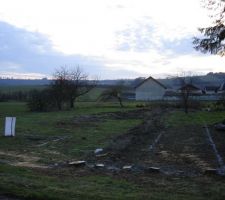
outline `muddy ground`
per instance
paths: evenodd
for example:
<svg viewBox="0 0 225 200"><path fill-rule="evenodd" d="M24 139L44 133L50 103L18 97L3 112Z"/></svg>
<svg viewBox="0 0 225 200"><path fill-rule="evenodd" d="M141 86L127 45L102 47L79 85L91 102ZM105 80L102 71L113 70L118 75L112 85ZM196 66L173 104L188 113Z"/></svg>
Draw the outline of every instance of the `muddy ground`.
<svg viewBox="0 0 225 200"><path fill-rule="evenodd" d="M151 110L140 110L135 115L143 118L144 122L140 125L130 130L130 131L115 138L111 141L109 146L100 153L96 155L93 153L87 156L86 160L92 168L96 164L104 164L104 168L116 172L124 171L124 165L127 171L140 172L146 172L150 167L158 168L160 172L167 175L190 176L197 176L202 174L209 169L216 169L218 165L214 152L208 141L204 128L198 125L194 126L182 126L178 128L170 127L166 127L164 119L167 111L166 111L159 108ZM224 154L224 146L220 145L219 148ZM133 116L136 111L131 111L131 116ZM125 117L129 117L129 113L126 113ZM101 119L100 114L97 119ZM107 115L105 113L103 120Z"/></svg>
<svg viewBox="0 0 225 200"><path fill-rule="evenodd" d="M220 131L216 130L214 126L212 125L213 126L209 126L209 130L211 134L213 140L215 144L217 149L220 156L222 157L223 161L225 161L225 143L224 145L225 141L225 131Z"/></svg>
<svg viewBox="0 0 225 200"><path fill-rule="evenodd" d="M82 115L66 121L60 121L55 125L60 127L71 126L94 126L100 122L103 122L107 120L136 119L141 119L143 122L139 125L133 128L126 133L123 133L107 142L110 144L100 152L96 154L94 151L85 155L82 159L86 161L86 166L82 170L93 171L97 170L101 172L119 172L134 172L149 173L149 168L153 168L152 172L160 173L166 175L189 176L198 176L204 174L205 171L209 169L218 169L218 163L215 154L209 142L205 131L205 127L200 125L187 125L176 127L166 124L166 118L172 110L168 109L156 108L148 109L144 109L132 110L124 112L111 112L88 115ZM68 168L68 162L58 163L54 163L54 165L48 166L37 164L38 158L33 157L31 158L15 155L19 159L23 160L13 164L15 165L49 170L49 168ZM225 161L225 145L223 145L225 140L225 133L222 133L215 130L213 126L209 126L209 128L218 150ZM53 141L64 139L64 137L54 139ZM0 155L7 155L4 151ZM49 142L46 142L40 145L46 145ZM73 168L79 173L79 169ZM7 156L13 156L8 153Z"/></svg>
<svg viewBox="0 0 225 200"><path fill-rule="evenodd" d="M108 120L112 120L131 119L147 119L150 114L150 110L148 109L141 109L137 110L125 111L114 112L110 112L100 113L89 115L82 115L75 117L71 120L64 121L60 121L55 124L59 127L72 126L88 126L93 126L97 123L102 122L104 122Z"/></svg>
<svg viewBox="0 0 225 200"><path fill-rule="evenodd" d="M101 152L97 154L93 152L88 154L83 158L86 162L86 166L75 167L67 164L58 165L50 168L36 168L34 169L48 175L59 176L63 178L66 176L86 176L89 174L105 174L122 178L144 182L147 174L151 173L151 176L169 176L196 177L204 175L206 169L218 169L218 163L215 154L205 132L205 127L199 125L191 126L189 125L176 127L168 126L165 122L165 118L170 110L166 110L159 108L153 109L144 109L122 112L106 113L80 116L75 118L70 121L58 122L56 126L81 125L90 125L110 119L142 119L143 123L133 128L126 133L122 133L118 136L109 141L109 145ZM225 160L225 134L215 130L213 126L209 126L212 137L223 159ZM0 200L17 200L8 198L4 196L0 196ZM96 164L102 164L97 167Z"/></svg>

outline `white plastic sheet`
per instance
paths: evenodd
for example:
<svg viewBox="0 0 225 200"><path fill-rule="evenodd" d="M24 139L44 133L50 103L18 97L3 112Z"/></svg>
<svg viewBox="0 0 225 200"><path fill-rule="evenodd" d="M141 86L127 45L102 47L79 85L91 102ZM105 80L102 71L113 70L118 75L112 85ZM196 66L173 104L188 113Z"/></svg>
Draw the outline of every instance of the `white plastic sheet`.
<svg viewBox="0 0 225 200"><path fill-rule="evenodd" d="M8 136L15 136L15 131L16 121L16 117L6 117L5 122L5 134L3 135Z"/></svg>

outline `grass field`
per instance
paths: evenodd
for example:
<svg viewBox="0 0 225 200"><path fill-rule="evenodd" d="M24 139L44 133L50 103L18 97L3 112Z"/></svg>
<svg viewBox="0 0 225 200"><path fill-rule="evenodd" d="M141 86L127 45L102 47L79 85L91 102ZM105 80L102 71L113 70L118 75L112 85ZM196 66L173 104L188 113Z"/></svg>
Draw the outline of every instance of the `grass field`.
<svg viewBox="0 0 225 200"><path fill-rule="evenodd" d="M166 120L169 125L176 127L176 126L193 125L203 125L205 121L208 125L211 125L220 122L225 119L225 112L223 111L219 111L209 112L205 111L191 112L189 114L185 114L185 113L181 111L177 111L169 114L168 120Z"/></svg>
<svg viewBox="0 0 225 200"><path fill-rule="evenodd" d="M99 121L92 121L75 123L77 119L84 119L82 117L97 116L104 113L114 113L120 111L125 112L137 109L134 103L127 103L125 108L121 110L117 103L85 103L79 102L75 110L69 111L42 113L32 113L28 111L24 103L0 103L0 131L3 132L4 120L5 116L17 116L16 138L6 138L0 135L0 194L14 196L22 199L43 200L41 199L50 200L56 199L60 200L79 199L145 199L162 200L166 199L175 200L201 200L206 199L219 200L225 199L225 180L223 177L211 176L197 176L191 177L167 176L160 174L145 174L133 173L129 174L125 173L118 174L96 171L89 171L82 168L75 169L71 167L53 168L47 168L57 163L62 163L75 160L84 159L87 154L91 153L97 148L103 148L107 146L114 137L125 134L130 129L144 122L138 115L137 118L120 118L116 119L106 118ZM211 124L220 121L223 116L225 116L225 112L196 112L186 115L179 111L171 111L164 118L164 123L173 131L178 130L179 126L186 126L183 130L190 126L202 127L202 119Z"/></svg>
<svg viewBox="0 0 225 200"><path fill-rule="evenodd" d="M95 114L105 112L113 112L121 110L117 104L109 106L100 106L97 104L89 103L79 104L75 111L69 111L42 113L32 113L27 111L25 104L21 103L0 103L0 131L3 132L4 116L17 116L17 126L16 131L17 137L13 138L4 138L2 135L0 142L0 149L6 149L9 151L29 152L33 156L40 156L42 162L50 162L57 161L57 159L64 160L75 159L82 155L82 152L92 151L98 147L104 147L110 137L123 133L130 128L140 123L140 120L108 120L104 122L101 122L88 125L74 125L70 123L77 116ZM53 141L59 138L65 138L63 141L58 143ZM132 109L132 107L128 107L127 110ZM54 153L56 148L58 153ZM47 145L41 145L47 142ZM51 151L54 152L52 156Z"/></svg>

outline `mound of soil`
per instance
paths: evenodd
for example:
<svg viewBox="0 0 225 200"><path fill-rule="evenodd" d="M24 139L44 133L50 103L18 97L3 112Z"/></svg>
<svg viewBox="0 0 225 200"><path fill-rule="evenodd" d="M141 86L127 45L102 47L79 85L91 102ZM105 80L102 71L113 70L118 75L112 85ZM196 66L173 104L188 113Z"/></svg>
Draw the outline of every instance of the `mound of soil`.
<svg viewBox="0 0 225 200"><path fill-rule="evenodd" d="M89 115L82 115L78 117L76 117L73 121L74 123L87 122L87 121L91 122L95 122L104 121L110 119L139 119L137 118L142 119L146 116L149 111L148 109L140 109L136 110L126 111L113 112L101 113Z"/></svg>

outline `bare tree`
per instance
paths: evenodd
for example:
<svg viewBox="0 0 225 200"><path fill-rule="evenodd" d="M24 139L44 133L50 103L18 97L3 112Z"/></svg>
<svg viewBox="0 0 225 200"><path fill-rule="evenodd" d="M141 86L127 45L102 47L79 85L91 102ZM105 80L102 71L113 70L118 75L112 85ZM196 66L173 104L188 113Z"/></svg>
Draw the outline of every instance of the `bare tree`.
<svg viewBox="0 0 225 200"><path fill-rule="evenodd" d="M191 96L191 81L187 81L186 77L179 77L180 85L181 85L180 89L181 101L184 107L184 112L187 113L188 113L189 109L189 103Z"/></svg>
<svg viewBox="0 0 225 200"><path fill-rule="evenodd" d="M180 88L179 87L180 97L181 103L184 109L184 112L187 114L189 111L189 107L190 109L191 105L192 107L194 102L193 97L200 94L202 90L194 84L194 79L192 75L191 74L187 76L184 72L182 75L178 77Z"/></svg>
<svg viewBox="0 0 225 200"><path fill-rule="evenodd" d="M122 102L122 91L124 87L123 84L123 82L121 82L116 85L109 88L102 92L99 98L99 100L103 101L107 101L112 99L116 99L119 103L121 107L125 107L124 106Z"/></svg>
<svg viewBox="0 0 225 200"><path fill-rule="evenodd" d="M67 98L68 98L67 91L69 84L68 78L69 76L69 72L67 68L65 67L61 67L57 69L56 70L53 75L53 80L51 84L52 93L57 105L58 109L61 110L62 110L63 103L66 102Z"/></svg>
<svg viewBox="0 0 225 200"><path fill-rule="evenodd" d="M97 85L97 79L93 80L88 80L88 75L82 71L82 69L78 66L70 69L66 66L65 66L56 70L54 74L54 80L52 84L53 91L55 92L55 96L59 111L60 109L61 111L63 102L65 102L69 103L69 108L74 108L74 103L78 97L79 97L87 93Z"/></svg>
<svg viewBox="0 0 225 200"><path fill-rule="evenodd" d="M82 71L80 67L78 65L77 67L70 70L69 69L68 84L67 93L69 97L70 104L70 108L74 108L74 103L78 97L79 97L87 93L95 87L96 87L98 81L97 78L93 80L88 80L88 75Z"/></svg>

